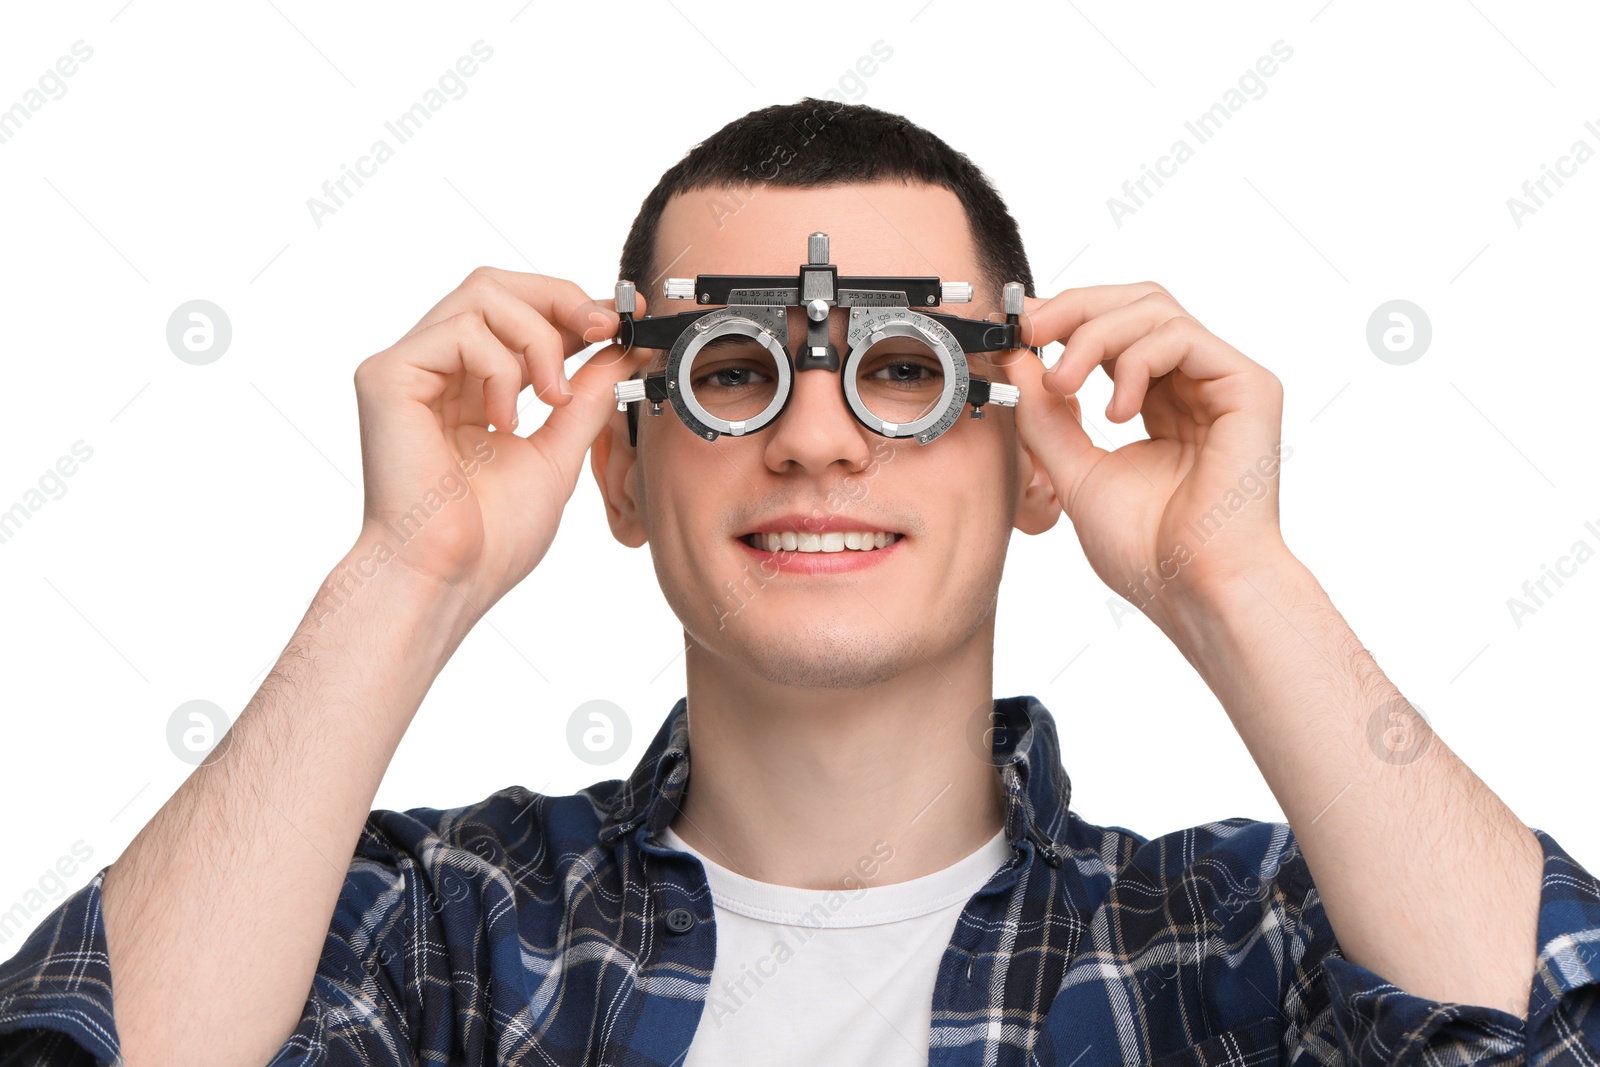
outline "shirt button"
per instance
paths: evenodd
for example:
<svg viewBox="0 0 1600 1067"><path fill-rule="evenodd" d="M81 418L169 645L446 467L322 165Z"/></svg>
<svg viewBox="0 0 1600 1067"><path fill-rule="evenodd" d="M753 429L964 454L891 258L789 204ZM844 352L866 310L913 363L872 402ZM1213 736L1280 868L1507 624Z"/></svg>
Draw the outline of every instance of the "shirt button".
<svg viewBox="0 0 1600 1067"><path fill-rule="evenodd" d="M669 910L664 917L665 925L670 932L677 934L682 934L692 929L696 922L696 918L692 911L686 908L679 907Z"/></svg>

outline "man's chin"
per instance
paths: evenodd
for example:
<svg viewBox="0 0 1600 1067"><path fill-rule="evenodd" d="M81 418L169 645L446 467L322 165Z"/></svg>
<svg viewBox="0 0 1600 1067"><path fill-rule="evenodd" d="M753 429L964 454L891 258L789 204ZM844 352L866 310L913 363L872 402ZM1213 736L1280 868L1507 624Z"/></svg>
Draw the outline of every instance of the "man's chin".
<svg viewBox="0 0 1600 1067"><path fill-rule="evenodd" d="M723 616L719 627L714 620L709 643L722 656L769 683L800 688L839 689L863 689L882 684L925 662L911 643L898 635L883 618L852 593L857 606L848 617L830 619L787 612L757 612L756 605L749 605L736 617Z"/></svg>
<svg viewBox="0 0 1600 1067"><path fill-rule="evenodd" d="M808 655L801 657L782 654L746 662L747 669L771 684L799 689L864 690L880 686L906 673L914 664L898 654L863 656L858 648L832 655Z"/></svg>

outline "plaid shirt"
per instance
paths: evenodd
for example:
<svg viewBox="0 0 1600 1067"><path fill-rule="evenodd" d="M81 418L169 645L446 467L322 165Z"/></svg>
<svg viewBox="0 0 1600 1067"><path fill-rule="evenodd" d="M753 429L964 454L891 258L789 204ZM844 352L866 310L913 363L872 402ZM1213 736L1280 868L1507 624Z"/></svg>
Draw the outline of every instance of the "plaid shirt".
<svg viewBox="0 0 1600 1067"><path fill-rule="evenodd" d="M1260 1067L1276 1064L1600 1064L1600 886L1545 834L1537 961L1526 1022L1498 1009L1442 1003L1412 996L1343 957L1288 825L1232 818L1148 840L1122 829L1095 827L1072 813L1053 719L1037 699L997 699L993 753L1007 794L1005 829L1013 855L966 904L940 963L933 995L928 1055L932 1067L1143 1064ZM509 788L465 809L373 811L358 842L301 1020L272 1065L503 1065L681 1065L707 1002L715 950L713 903L700 862L659 842L689 778L686 700L677 702L628 781L610 780L565 797ZM107 1063L118 1051L100 895L104 869L53 913L0 969L0 1065Z"/></svg>

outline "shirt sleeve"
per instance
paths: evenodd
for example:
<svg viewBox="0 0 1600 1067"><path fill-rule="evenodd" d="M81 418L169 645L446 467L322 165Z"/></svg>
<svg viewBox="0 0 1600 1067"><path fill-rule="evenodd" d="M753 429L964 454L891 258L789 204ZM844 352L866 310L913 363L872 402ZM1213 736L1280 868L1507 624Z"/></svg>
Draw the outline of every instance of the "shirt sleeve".
<svg viewBox="0 0 1600 1067"><path fill-rule="evenodd" d="M418 1059L410 1038L424 1017L416 992L424 985L410 967L429 931L434 908L419 920L413 898L434 895L418 886L410 858L399 852L369 822L347 873L301 1019L270 1067L332 1067L345 1064L408 1067ZM46 918L11 959L0 965L0 1067L83 1067L112 1064L121 1052L112 1009L112 981L101 909L103 882L108 865ZM435 1014L429 1023L449 1025Z"/></svg>
<svg viewBox="0 0 1600 1067"><path fill-rule="evenodd" d="M1320 955L1320 981L1314 972L1305 995L1292 995L1287 1002L1303 1009L1286 1034L1292 1064L1340 1062L1364 1065L1521 1063L1591 1065L1600 1060L1600 884L1543 831L1533 831L1544 852L1535 971L1528 995L1526 1020L1500 1008L1443 1002L1409 994L1372 971L1342 958L1319 902L1302 913L1301 935L1308 940L1307 961Z"/></svg>

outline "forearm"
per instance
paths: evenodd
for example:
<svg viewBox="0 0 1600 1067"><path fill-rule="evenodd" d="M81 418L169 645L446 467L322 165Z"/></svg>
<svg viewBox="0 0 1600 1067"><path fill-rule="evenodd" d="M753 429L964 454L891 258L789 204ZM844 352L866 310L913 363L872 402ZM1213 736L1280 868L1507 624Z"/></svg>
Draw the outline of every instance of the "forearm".
<svg viewBox="0 0 1600 1067"><path fill-rule="evenodd" d="M349 863L381 778L423 696L473 620L465 602L446 586L438 590L392 561L354 590L325 583L271 672L229 732L112 865L102 887L117 1029L128 1067L155 1065L258 1065L270 1059L298 1023ZM330 579L363 552L358 544Z"/></svg>
<svg viewBox="0 0 1600 1067"><path fill-rule="evenodd" d="M1173 606L1161 624L1217 695L1282 807L1303 852L1344 955L1416 996L1496 1007L1524 1016L1535 960L1543 853L1531 832L1416 714L1379 668L1308 570L1286 553L1269 564Z"/></svg>

